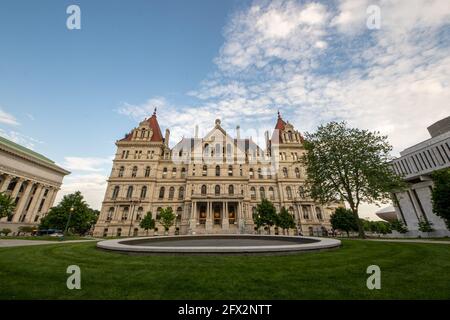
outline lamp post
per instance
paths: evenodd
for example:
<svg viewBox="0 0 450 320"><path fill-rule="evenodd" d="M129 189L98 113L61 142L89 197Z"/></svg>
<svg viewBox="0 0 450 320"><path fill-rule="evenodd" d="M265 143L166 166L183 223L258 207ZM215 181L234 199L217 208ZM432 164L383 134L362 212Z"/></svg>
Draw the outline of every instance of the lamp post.
<svg viewBox="0 0 450 320"><path fill-rule="evenodd" d="M74 209L73 205L72 205L69 211L69 215L65 228L61 241L62 240L64 239L64 235L66 235L70 221L72 213L73 213Z"/></svg>

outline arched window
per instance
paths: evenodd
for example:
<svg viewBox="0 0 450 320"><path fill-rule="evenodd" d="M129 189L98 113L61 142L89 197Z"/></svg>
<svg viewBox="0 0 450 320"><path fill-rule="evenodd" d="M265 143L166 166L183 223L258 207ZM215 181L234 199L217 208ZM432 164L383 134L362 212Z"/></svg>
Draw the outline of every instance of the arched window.
<svg viewBox="0 0 450 320"><path fill-rule="evenodd" d="M176 221L177 223L181 222L182 216L182 208L180 207L178 207L176 213L177 211L176 217Z"/></svg>
<svg viewBox="0 0 450 320"><path fill-rule="evenodd" d="M208 157L209 155L209 144L205 144L204 149L204 157Z"/></svg>
<svg viewBox="0 0 450 320"><path fill-rule="evenodd" d="M162 177L165 178L167 177L167 170L168 172L167 168L163 168L163 170Z"/></svg>
<svg viewBox="0 0 450 320"><path fill-rule="evenodd" d="M232 152L231 148L231 144L227 144L226 150L227 154L228 159L230 157Z"/></svg>
<svg viewBox="0 0 450 320"><path fill-rule="evenodd" d="M265 191L264 187L260 187L260 197L261 199L265 199L266 195L265 197Z"/></svg>
<svg viewBox="0 0 450 320"><path fill-rule="evenodd" d="M202 185L201 189L201 193L202 195L206 195L207 191L207 189L206 185Z"/></svg>
<svg viewBox="0 0 450 320"><path fill-rule="evenodd" d="M300 198L305 198L305 191L303 186L300 186L299 189L299 194Z"/></svg>
<svg viewBox="0 0 450 320"><path fill-rule="evenodd" d="M110 207L107 214L106 221L111 221L113 217L114 211L114 207Z"/></svg>
<svg viewBox="0 0 450 320"><path fill-rule="evenodd" d="M228 176L233 176L233 169L232 165L229 165L228 168Z"/></svg>
<svg viewBox="0 0 450 320"><path fill-rule="evenodd" d="M175 178L176 177L177 169L174 167L172 170L172 178Z"/></svg>
<svg viewBox="0 0 450 320"><path fill-rule="evenodd" d="M240 176L243 176L243 170L242 165L240 165L239 172Z"/></svg>
<svg viewBox="0 0 450 320"><path fill-rule="evenodd" d="M217 165L215 168L215 174L216 176L220 176L220 166Z"/></svg>
<svg viewBox="0 0 450 320"><path fill-rule="evenodd" d="M295 174L296 178L300 178L300 171L298 167L296 167L295 170Z"/></svg>
<svg viewBox="0 0 450 320"><path fill-rule="evenodd" d="M120 187L119 186L115 186L113 191L112 198L114 200L118 197L120 189Z"/></svg>
<svg viewBox="0 0 450 320"><path fill-rule="evenodd" d="M163 199L164 197L165 191L165 187L161 187L160 190L159 195L159 199Z"/></svg>
<svg viewBox="0 0 450 320"><path fill-rule="evenodd" d="M143 213L143 207L139 207L137 211L137 213L136 220L139 221L142 219Z"/></svg>
<svg viewBox="0 0 450 320"><path fill-rule="evenodd" d="M151 167L147 166L145 172L145 177L149 177L150 175L150 168Z"/></svg>
<svg viewBox="0 0 450 320"><path fill-rule="evenodd" d="M124 207L122 215L122 220L126 220L128 219L129 207Z"/></svg>
<svg viewBox="0 0 450 320"><path fill-rule="evenodd" d="M202 175L205 176L207 176L207 166L205 165L203 165L202 171Z"/></svg>
<svg viewBox="0 0 450 320"><path fill-rule="evenodd" d="M119 228L117 230L117 236L120 237L121 235L122 230L123 229Z"/></svg>
<svg viewBox="0 0 450 320"><path fill-rule="evenodd" d="M128 199L132 198L133 194L133 186L129 186L127 192L127 199Z"/></svg>
<svg viewBox="0 0 450 320"><path fill-rule="evenodd" d="M215 147L215 152L217 157L219 157L221 154L221 148L220 144L216 144Z"/></svg>
<svg viewBox="0 0 450 320"><path fill-rule="evenodd" d="M249 176L251 180L252 179L254 175L254 171L253 168L250 168L249 172Z"/></svg>
<svg viewBox="0 0 450 320"><path fill-rule="evenodd" d="M262 169L260 168L258 168L258 178L261 179L263 178L262 171Z"/></svg>
<svg viewBox="0 0 450 320"><path fill-rule="evenodd" d="M294 208L292 206L290 207L289 207L288 211L295 220Z"/></svg>
<svg viewBox="0 0 450 320"><path fill-rule="evenodd" d="M137 175L137 170L138 170L137 166L134 166L132 170L132 177L136 177Z"/></svg>
<svg viewBox="0 0 450 320"><path fill-rule="evenodd" d="M143 199L146 197L147 189L146 185L145 187L144 185L141 190L141 193L140 198Z"/></svg>
<svg viewBox="0 0 450 320"><path fill-rule="evenodd" d="M160 207L158 207L156 213L156 220L159 220L160 219L160 215L162 208Z"/></svg>
<svg viewBox="0 0 450 320"><path fill-rule="evenodd" d="M293 135L291 131L288 131L288 135L289 141L293 141Z"/></svg>
<svg viewBox="0 0 450 320"><path fill-rule="evenodd" d="M184 178L185 178L186 174L186 168L183 167L181 170L181 177Z"/></svg>
<svg viewBox="0 0 450 320"><path fill-rule="evenodd" d="M169 192L169 199L173 199L174 197L175 189L174 187L170 187Z"/></svg>
<svg viewBox="0 0 450 320"><path fill-rule="evenodd" d="M233 195L234 193L234 186L233 185L229 185L228 190L229 195Z"/></svg>
<svg viewBox="0 0 450 320"><path fill-rule="evenodd" d="M320 207L316 207L315 209L316 211L316 215L318 219L319 220L323 220L322 211Z"/></svg>
<svg viewBox="0 0 450 320"><path fill-rule="evenodd" d="M286 187L287 198L291 200L292 198L292 192L291 187L287 186L289 187Z"/></svg>
<svg viewBox="0 0 450 320"><path fill-rule="evenodd" d="M123 167L125 166L121 166L119 170L118 177L123 177L125 168Z"/></svg>
<svg viewBox="0 0 450 320"><path fill-rule="evenodd" d="M305 219L309 219L310 207L306 205L304 205L302 206L303 218Z"/></svg>
<svg viewBox="0 0 450 320"><path fill-rule="evenodd" d="M283 170L283 177L286 178L288 177L288 171L286 167L285 167L281 170Z"/></svg>
<svg viewBox="0 0 450 320"><path fill-rule="evenodd" d="M274 188L272 187L270 187L269 190L269 196L270 200L274 200L275 198Z"/></svg>
<svg viewBox="0 0 450 320"><path fill-rule="evenodd" d="M184 198L184 187L180 187L179 190L178 197L180 200Z"/></svg>
<svg viewBox="0 0 450 320"><path fill-rule="evenodd" d="M256 200L256 189L253 187L251 187L250 191L250 195L252 200Z"/></svg>
<svg viewBox="0 0 450 320"><path fill-rule="evenodd" d="M215 187L215 195L220 195L220 187L221 186L217 185Z"/></svg>

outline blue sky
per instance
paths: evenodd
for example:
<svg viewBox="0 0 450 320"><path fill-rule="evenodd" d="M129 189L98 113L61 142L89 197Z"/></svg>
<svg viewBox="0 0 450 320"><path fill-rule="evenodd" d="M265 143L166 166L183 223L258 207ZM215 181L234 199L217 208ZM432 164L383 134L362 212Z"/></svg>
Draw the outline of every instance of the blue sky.
<svg viewBox="0 0 450 320"><path fill-rule="evenodd" d="M358 0L314 1L214 1L210 0L174 1L19 1L3 0L0 4L0 134L46 155L73 172L65 181L61 195L81 188L91 206L98 208L102 200L115 148L114 143L157 107L160 125L172 129L172 144L184 135L191 135L197 123L203 133L211 128L215 118L221 118L225 128L232 130L239 123L245 135L262 138L263 130L274 127L277 109L302 132L314 130L318 124L333 120L347 120L351 125L380 131L389 136L395 155L404 148L427 138L426 125L449 115L450 87L450 4L445 0L378 1ZM66 9L71 3L81 7L81 30L68 30ZM371 30L367 26L369 4L380 8L380 28Z"/></svg>

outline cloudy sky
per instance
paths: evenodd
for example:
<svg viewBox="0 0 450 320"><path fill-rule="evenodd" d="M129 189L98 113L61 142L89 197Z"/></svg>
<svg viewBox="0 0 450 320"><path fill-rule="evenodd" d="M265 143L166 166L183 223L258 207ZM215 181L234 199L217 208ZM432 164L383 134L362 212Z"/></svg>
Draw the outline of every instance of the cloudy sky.
<svg viewBox="0 0 450 320"><path fill-rule="evenodd" d="M272 1L209 1L205 0L179 1L4 1L0 5L0 134L48 156L73 173L65 179L60 197L65 193L81 190L94 208L100 208L115 148L114 143L157 107L160 126L172 129L171 145L183 136L192 136L196 124L203 133L212 128L215 118L221 118L223 126L233 134L235 126L239 124L244 135L262 139L264 130L274 128L277 110L302 132L313 131L319 124L334 120L346 120L350 125L379 131L387 135L394 148L393 156L406 147L428 138L427 126L450 114L450 2L446 0L400 0ZM81 30L68 30L66 8L75 3L81 7ZM379 28L373 28L374 13L378 7L380 11ZM371 216L375 208L366 206L363 210L365 216Z"/></svg>

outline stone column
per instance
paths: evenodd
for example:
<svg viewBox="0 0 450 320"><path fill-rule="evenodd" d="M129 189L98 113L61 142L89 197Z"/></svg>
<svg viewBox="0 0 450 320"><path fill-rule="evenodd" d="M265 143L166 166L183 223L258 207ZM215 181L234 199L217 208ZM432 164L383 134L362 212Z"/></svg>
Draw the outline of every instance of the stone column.
<svg viewBox="0 0 450 320"><path fill-rule="evenodd" d="M30 197L30 195L33 184L31 181L28 181L27 187L25 189L20 199L16 209L15 212L15 214L13 218L13 222L19 222L20 218L21 217L26 204L27 204Z"/></svg>
<svg viewBox="0 0 450 320"><path fill-rule="evenodd" d="M13 176L6 174L5 173L5 178L0 187L0 192L2 192L6 191L13 177Z"/></svg>
<svg viewBox="0 0 450 320"><path fill-rule="evenodd" d="M36 214L37 208L35 208L39 205L41 197L43 194L44 185L38 184L37 188L33 196L33 199L30 205L29 209L27 213L27 217L29 217L27 222L34 222L34 217Z"/></svg>
<svg viewBox="0 0 450 320"><path fill-rule="evenodd" d="M50 207L53 203L56 196L57 190L53 188L50 188L49 191L48 195L47 195L45 203L43 208L42 211L43 214L47 214L48 211Z"/></svg>
<svg viewBox="0 0 450 320"><path fill-rule="evenodd" d="M192 206L190 216L190 221L189 228L191 229L191 233L194 232L195 232L196 226L196 215L195 217L196 211L196 201L192 201Z"/></svg>
<svg viewBox="0 0 450 320"><path fill-rule="evenodd" d="M15 201L16 198L22 185L24 181L24 179L22 178L18 178L15 186L11 194L11 198Z"/></svg>
<svg viewBox="0 0 450 320"><path fill-rule="evenodd" d="M205 227L206 231L210 231L211 230L213 226L212 207L212 202L207 202L206 219Z"/></svg>
<svg viewBox="0 0 450 320"><path fill-rule="evenodd" d="M225 200L223 203L222 221L222 230L228 230L229 228L228 211L228 204Z"/></svg>

